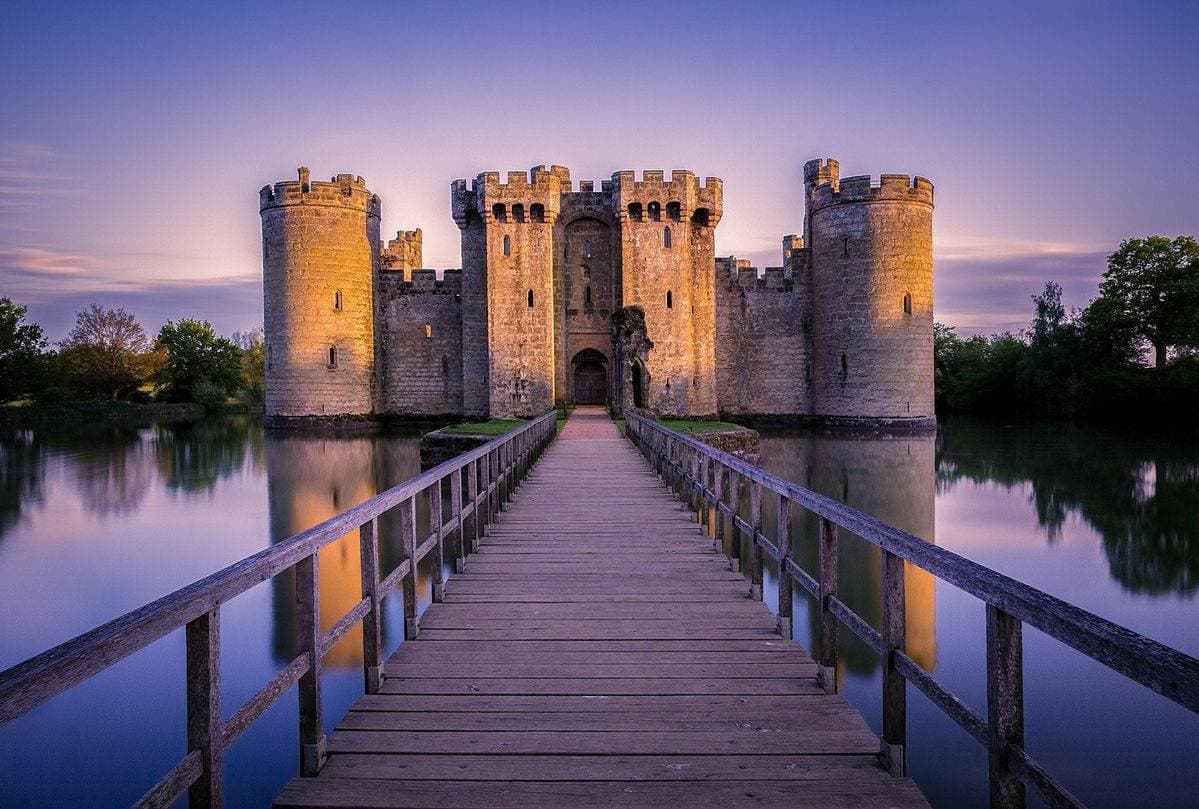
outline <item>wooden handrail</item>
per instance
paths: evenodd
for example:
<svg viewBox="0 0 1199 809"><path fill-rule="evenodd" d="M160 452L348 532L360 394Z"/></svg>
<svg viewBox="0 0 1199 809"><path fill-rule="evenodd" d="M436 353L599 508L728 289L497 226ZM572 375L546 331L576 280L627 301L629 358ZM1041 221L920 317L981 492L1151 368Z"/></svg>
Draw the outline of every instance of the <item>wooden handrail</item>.
<svg viewBox="0 0 1199 809"><path fill-rule="evenodd" d="M835 690L836 626L842 623L884 659L882 756L894 774L902 774L906 725L904 680L911 682L970 734L988 746L992 806L1024 806L1024 786L1033 786L1053 807L1082 805L1038 766L1023 748L1023 717L1021 627L1025 623L1194 712L1199 713L1199 660L883 522L863 512L771 474L754 465L666 427L635 412L626 412L627 435L671 487L706 511L710 506L718 516L715 534L719 543L724 541L724 516L728 516L735 538L750 543L751 597L759 594L760 580L754 555L764 550L779 561L780 594L791 595L791 581L797 581L820 602L818 659L826 686ZM988 609L988 719L977 716L904 652L903 566L910 563L984 601ZM837 529L844 529L883 550L883 628L878 631L836 597ZM760 509L762 491L774 492L781 500L804 508L820 518L820 569L816 577L802 570L791 555L790 537L776 536L774 543L761 532ZM749 520L741 518L738 479L751 486ZM778 522L789 531L789 515Z"/></svg>
<svg viewBox="0 0 1199 809"><path fill-rule="evenodd" d="M504 435L415 476L323 522L0 673L0 727L124 659L176 629L187 629L188 707L188 754L138 802L139 806L170 806L186 789L191 806L221 806L220 775L223 751L296 681L300 683L301 773L314 776L324 758L320 689L320 658L356 623L364 621L364 678L367 692L377 691L382 679L378 602L399 584L404 591L406 636L412 638L419 629L415 598L417 565L429 552L437 551L434 600L440 600L445 537L456 537L461 559L471 550L540 453L555 435L555 414L551 411ZM219 606L262 582L292 568L296 568L299 655L224 724L220 721ZM317 554L320 549L357 529L364 561L362 598L324 634L319 632ZM381 579L375 530L378 517L399 506L406 557L395 570ZM415 499L424 492L430 498L431 534L416 546ZM441 512L442 483L451 480L452 515L446 522ZM473 515L470 535L464 529L464 517ZM465 472L468 497L463 503L461 484Z"/></svg>

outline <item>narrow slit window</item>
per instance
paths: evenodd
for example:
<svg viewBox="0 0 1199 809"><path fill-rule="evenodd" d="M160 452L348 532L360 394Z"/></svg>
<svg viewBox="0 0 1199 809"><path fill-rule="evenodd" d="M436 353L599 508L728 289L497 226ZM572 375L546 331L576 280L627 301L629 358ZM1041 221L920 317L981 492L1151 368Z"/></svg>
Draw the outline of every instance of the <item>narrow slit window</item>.
<svg viewBox="0 0 1199 809"><path fill-rule="evenodd" d="M341 290L336 290L334 296L334 310L341 311L343 307L343 299Z"/></svg>
<svg viewBox="0 0 1199 809"><path fill-rule="evenodd" d="M591 242L585 239L583 247L583 254L584 258L591 258Z"/></svg>
<svg viewBox="0 0 1199 809"><path fill-rule="evenodd" d="M848 258L849 254L849 237L845 236L842 240L842 257Z"/></svg>
<svg viewBox="0 0 1199 809"><path fill-rule="evenodd" d="M328 349L328 365L331 369L337 367L338 361L337 346L330 346Z"/></svg>
<svg viewBox="0 0 1199 809"><path fill-rule="evenodd" d="M430 323L426 323L424 326L424 330L426 339L431 339L433 334L432 327Z"/></svg>
<svg viewBox="0 0 1199 809"><path fill-rule="evenodd" d="M912 298L910 293L905 293L903 299L903 312L908 315L912 314Z"/></svg>
<svg viewBox="0 0 1199 809"><path fill-rule="evenodd" d="M449 360L447 356L443 356L441 362L442 372L443 376L448 375L449 371Z"/></svg>
<svg viewBox="0 0 1199 809"><path fill-rule="evenodd" d="M848 364L847 355L843 353L841 356L840 366L841 364L841 375L844 380L847 377L848 371Z"/></svg>
<svg viewBox="0 0 1199 809"><path fill-rule="evenodd" d="M534 292L531 288L527 294L527 299L528 307L533 309L534 303Z"/></svg>
<svg viewBox="0 0 1199 809"><path fill-rule="evenodd" d="M505 256L509 256L511 253L511 244L509 236L505 235L503 239L502 249Z"/></svg>
<svg viewBox="0 0 1199 809"><path fill-rule="evenodd" d="M668 249L672 247L672 235L670 227L665 227L663 234L663 244L664 248Z"/></svg>
<svg viewBox="0 0 1199 809"><path fill-rule="evenodd" d="M585 303L588 305L592 304L592 287L589 285L585 287Z"/></svg>
<svg viewBox="0 0 1199 809"><path fill-rule="evenodd" d="M666 306L668 309L673 308L673 298L671 290L667 290L666 295Z"/></svg>

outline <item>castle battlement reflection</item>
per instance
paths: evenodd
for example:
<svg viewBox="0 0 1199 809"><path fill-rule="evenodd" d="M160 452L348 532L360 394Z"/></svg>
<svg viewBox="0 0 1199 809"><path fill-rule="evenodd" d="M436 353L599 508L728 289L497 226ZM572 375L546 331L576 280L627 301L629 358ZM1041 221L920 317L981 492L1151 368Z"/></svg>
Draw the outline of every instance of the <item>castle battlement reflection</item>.
<svg viewBox="0 0 1199 809"><path fill-rule="evenodd" d="M761 466L773 474L844 503L925 540L935 543L936 441L933 433L896 436L834 434L810 431L767 431L761 435ZM841 530L838 551L838 597L875 627L881 624L881 548ZM935 576L913 565L905 566L906 650L925 670L934 670L937 660ZM799 508L794 515L794 554L803 569L816 572L818 519ZM857 642L847 642L848 632L841 632L838 662L839 669L863 673L873 672L879 665L878 657ZM809 610L809 637L818 637L818 610Z"/></svg>
<svg viewBox="0 0 1199 809"><path fill-rule="evenodd" d="M419 436L374 434L358 436L267 432L266 447L271 544L276 543L328 519L421 472ZM318 554L320 630L326 631L362 599L359 541L356 531L321 549ZM296 611L294 569L272 579L274 622L271 647L277 662L288 662L295 656ZM361 666L362 628L359 622L324 656L325 666L347 670ZM389 571L403 559L399 538L398 509L379 518L378 529L382 570ZM418 498L417 530L428 531L428 513L422 498ZM431 584L426 564L418 568L418 593L426 593ZM384 610L384 635L391 633Z"/></svg>

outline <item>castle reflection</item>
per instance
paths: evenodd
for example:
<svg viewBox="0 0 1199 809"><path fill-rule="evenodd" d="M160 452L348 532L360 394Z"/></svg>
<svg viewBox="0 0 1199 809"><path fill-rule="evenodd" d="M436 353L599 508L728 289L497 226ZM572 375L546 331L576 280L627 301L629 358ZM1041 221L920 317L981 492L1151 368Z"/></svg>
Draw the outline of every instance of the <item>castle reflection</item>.
<svg viewBox="0 0 1199 809"><path fill-rule="evenodd" d="M769 472L851 506L928 541L935 542L936 446L934 435L878 436L855 436L806 431L763 431L761 438L761 465ZM842 530L838 550L839 562L838 597L877 628L881 620L881 549ZM935 579L931 574L912 565L905 566L907 652L927 671L935 668L937 657ZM794 557L809 574L817 571L818 519L799 508L794 515ZM855 672L869 673L878 667L878 658L863 645L845 640L850 634L844 629L840 634L838 666ZM810 610L809 637L818 637L817 611Z"/></svg>

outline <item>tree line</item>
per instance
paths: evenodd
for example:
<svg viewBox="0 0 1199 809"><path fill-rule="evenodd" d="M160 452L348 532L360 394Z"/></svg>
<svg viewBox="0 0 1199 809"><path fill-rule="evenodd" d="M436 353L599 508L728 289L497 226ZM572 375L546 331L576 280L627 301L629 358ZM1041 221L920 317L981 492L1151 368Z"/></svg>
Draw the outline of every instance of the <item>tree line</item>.
<svg viewBox="0 0 1199 809"><path fill-rule="evenodd" d="M220 410L234 395L250 405L260 403L263 399L265 360L262 329L234 333L231 338L217 335L209 322L186 318L166 323L152 340L134 316L121 308L106 308L94 304L77 314L75 324L64 341L51 345L40 326L27 321L27 309L8 298L0 298L0 405L25 400L46 403L73 401L134 402L197 402L209 410Z"/></svg>
<svg viewBox="0 0 1199 809"><path fill-rule="evenodd" d="M1127 239L1109 257L1098 295L1083 309L1067 310L1061 301L1061 286L1050 280L1033 300L1032 320L1027 331L960 338L952 327L938 323L934 328L936 406L938 413L973 413L1025 419L1192 420L1199 411L1199 245L1194 237Z"/></svg>

